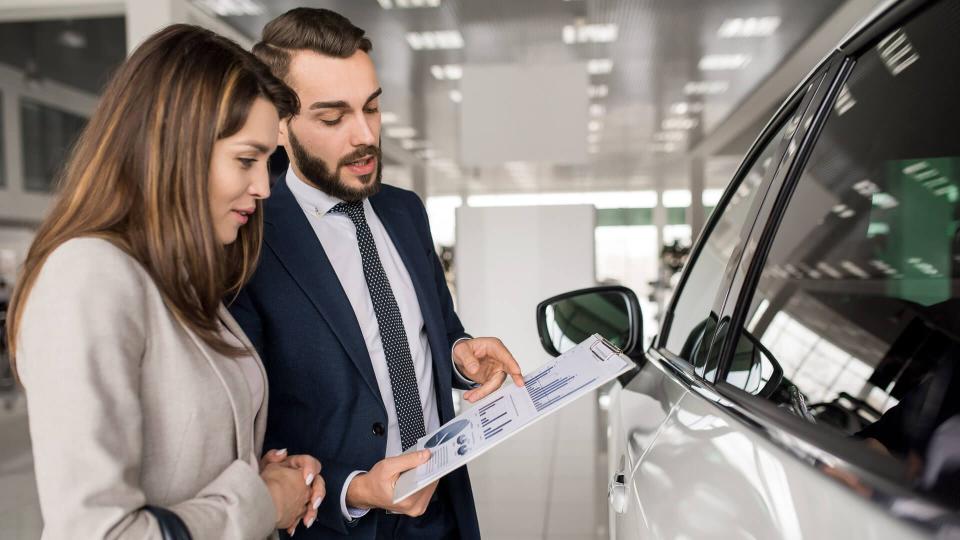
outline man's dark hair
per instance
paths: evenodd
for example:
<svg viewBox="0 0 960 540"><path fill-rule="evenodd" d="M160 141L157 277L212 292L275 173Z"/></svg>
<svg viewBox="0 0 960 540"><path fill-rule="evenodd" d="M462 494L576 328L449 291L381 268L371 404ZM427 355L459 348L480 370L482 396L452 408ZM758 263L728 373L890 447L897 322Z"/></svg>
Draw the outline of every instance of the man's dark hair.
<svg viewBox="0 0 960 540"><path fill-rule="evenodd" d="M252 52L269 67L275 77L285 80L288 74L292 53L297 50L307 50L331 57L348 58L358 50L369 53L372 48L372 42L365 35L365 31L355 26L345 17L337 13L326 9L301 7L290 10L271 21L264 27L260 41L254 45Z"/></svg>

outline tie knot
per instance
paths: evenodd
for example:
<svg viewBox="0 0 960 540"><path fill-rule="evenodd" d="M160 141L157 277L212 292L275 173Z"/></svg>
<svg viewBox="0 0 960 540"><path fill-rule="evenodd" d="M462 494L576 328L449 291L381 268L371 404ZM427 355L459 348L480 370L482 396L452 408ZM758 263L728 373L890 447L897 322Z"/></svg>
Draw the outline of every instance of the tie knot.
<svg viewBox="0 0 960 540"><path fill-rule="evenodd" d="M337 204L329 210L329 213L339 213L346 214L352 221L356 222L363 219L363 201L354 201L352 202L341 202Z"/></svg>

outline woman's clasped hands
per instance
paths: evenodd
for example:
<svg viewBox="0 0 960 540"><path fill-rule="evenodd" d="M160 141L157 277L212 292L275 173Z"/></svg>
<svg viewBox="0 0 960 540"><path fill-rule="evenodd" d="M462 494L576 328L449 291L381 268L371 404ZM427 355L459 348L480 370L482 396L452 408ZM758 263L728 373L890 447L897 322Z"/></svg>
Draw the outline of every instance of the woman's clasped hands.
<svg viewBox="0 0 960 540"><path fill-rule="evenodd" d="M277 528L286 530L292 537L300 521L307 528L311 527L316 519L319 507L326 493L324 479L320 476L321 464L317 459L308 455L300 455L288 456L286 449L268 451L260 461L260 474L268 489L273 500L277 514Z"/></svg>

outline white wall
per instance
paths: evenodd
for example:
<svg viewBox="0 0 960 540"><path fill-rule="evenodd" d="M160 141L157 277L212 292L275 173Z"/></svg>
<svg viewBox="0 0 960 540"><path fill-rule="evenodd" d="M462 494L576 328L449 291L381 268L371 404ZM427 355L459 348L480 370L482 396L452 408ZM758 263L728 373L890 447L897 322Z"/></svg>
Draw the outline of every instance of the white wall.
<svg viewBox="0 0 960 540"><path fill-rule="evenodd" d="M497 336L511 349L525 373L542 364L548 357L539 344L535 316L536 305L546 298L565 291L595 285L594 248L595 208L591 205L569 206L505 207L462 207L457 210L456 278L459 313L466 330L476 336Z"/></svg>

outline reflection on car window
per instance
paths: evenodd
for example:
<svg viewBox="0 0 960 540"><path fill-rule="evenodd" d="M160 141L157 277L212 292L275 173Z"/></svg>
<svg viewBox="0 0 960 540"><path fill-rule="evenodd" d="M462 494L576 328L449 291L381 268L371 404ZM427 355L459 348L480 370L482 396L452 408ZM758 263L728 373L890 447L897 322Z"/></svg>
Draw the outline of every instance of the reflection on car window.
<svg viewBox="0 0 960 540"><path fill-rule="evenodd" d="M781 144L796 129L798 117L788 120L769 141L740 182L739 186L727 205L691 268L690 273L677 301L667 339L667 349L696 364L694 357L705 361L715 323L709 323L709 315L714 308L724 272L729 261L740 244L751 206L765 178L778 166L782 151Z"/></svg>
<svg viewBox="0 0 960 540"><path fill-rule="evenodd" d="M859 60L843 89L792 198L766 262L747 320L745 336L756 337L782 371L781 381L763 395L821 425L834 428L880 451L901 458L916 487L957 505L960 498L960 294L960 138L956 127L960 118L960 79L953 68L960 65L960 42L947 30L960 24L960 3L943 1L902 28L894 30ZM742 387L743 374L733 369L726 381Z"/></svg>

